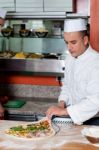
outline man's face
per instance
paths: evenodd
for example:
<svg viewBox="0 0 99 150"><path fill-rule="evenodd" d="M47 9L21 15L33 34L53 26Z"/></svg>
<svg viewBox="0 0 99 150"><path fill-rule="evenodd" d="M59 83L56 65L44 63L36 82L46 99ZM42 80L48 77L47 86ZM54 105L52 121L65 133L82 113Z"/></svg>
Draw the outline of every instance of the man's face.
<svg viewBox="0 0 99 150"><path fill-rule="evenodd" d="M64 39L67 45L68 49L72 56L76 58L77 57L84 53L86 49L86 47L88 43L88 37L86 36L83 37L81 33L82 32L68 32L70 33L65 32L64 35Z"/></svg>

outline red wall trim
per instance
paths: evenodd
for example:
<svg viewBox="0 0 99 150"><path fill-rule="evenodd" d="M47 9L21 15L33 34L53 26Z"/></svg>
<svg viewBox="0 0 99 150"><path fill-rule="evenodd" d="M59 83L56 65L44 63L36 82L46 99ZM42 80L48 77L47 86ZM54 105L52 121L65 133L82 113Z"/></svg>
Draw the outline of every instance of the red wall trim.
<svg viewBox="0 0 99 150"><path fill-rule="evenodd" d="M34 77L30 76L24 76L12 75L8 76L4 75L6 76L0 77L0 83L16 84L23 84L38 85L44 85L55 86L59 86L59 83L56 77L50 77L38 76L40 77L32 76Z"/></svg>

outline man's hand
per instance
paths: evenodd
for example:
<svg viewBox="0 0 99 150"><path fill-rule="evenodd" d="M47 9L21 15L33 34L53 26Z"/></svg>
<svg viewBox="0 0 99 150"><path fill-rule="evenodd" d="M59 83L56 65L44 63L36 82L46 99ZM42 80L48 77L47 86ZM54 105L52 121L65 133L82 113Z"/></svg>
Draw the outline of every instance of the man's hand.
<svg viewBox="0 0 99 150"><path fill-rule="evenodd" d="M4 117L4 110L1 104L0 105L0 119L3 119Z"/></svg>
<svg viewBox="0 0 99 150"><path fill-rule="evenodd" d="M46 116L51 119L53 115L60 116L64 115L68 115L68 113L66 109L67 108L62 108L58 106L53 106L49 108L46 113Z"/></svg>

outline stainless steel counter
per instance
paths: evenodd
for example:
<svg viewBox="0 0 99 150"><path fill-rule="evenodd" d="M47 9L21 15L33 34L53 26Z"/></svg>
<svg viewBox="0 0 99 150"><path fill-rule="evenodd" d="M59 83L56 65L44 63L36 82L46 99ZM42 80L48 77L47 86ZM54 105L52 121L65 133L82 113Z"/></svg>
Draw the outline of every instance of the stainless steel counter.
<svg viewBox="0 0 99 150"><path fill-rule="evenodd" d="M63 71L64 65L64 60L60 60L48 59L35 59L31 60L19 59L0 59L0 74L2 75L6 73L6 74L10 74L14 73L13 74L25 75L29 75L46 76L50 76L63 77L64 75L64 69Z"/></svg>

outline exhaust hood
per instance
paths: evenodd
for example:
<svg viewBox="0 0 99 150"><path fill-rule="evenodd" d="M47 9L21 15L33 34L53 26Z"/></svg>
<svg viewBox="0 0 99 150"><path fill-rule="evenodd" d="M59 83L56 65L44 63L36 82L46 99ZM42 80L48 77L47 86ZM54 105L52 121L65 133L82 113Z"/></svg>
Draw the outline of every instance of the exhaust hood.
<svg viewBox="0 0 99 150"><path fill-rule="evenodd" d="M66 12L69 13L75 13L76 11L76 0L9 0L13 2L13 11L11 8L11 10L7 9L9 8L9 3L6 4L8 5L3 5L3 8L7 8L5 9L8 10L7 17L7 18L11 19L12 18L30 18L28 19L35 18L48 18L46 19L50 18L54 18L55 20L55 18L59 19L60 18L65 19L66 17Z"/></svg>
<svg viewBox="0 0 99 150"><path fill-rule="evenodd" d="M37 19L35 18L40 19L45 18L47 19L50 18L48 19L52 18L50 19L55 18L53 19L57 18L56 19L62 18L60 19L65 19L66 17L66 12L10 12L7 14L7 18L9 19L12 18L10 19L15 18L29 18L30 19L34 18Z"/></svg>

